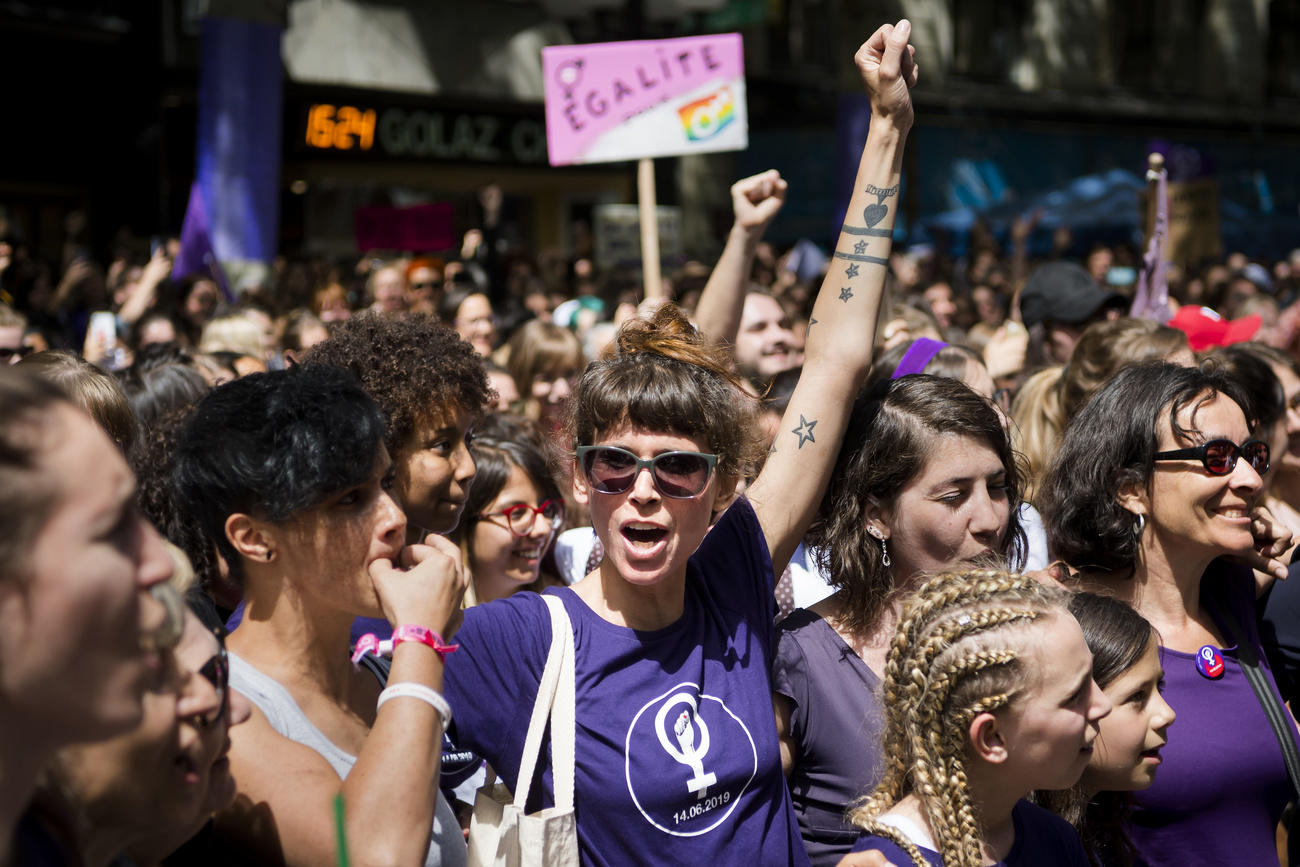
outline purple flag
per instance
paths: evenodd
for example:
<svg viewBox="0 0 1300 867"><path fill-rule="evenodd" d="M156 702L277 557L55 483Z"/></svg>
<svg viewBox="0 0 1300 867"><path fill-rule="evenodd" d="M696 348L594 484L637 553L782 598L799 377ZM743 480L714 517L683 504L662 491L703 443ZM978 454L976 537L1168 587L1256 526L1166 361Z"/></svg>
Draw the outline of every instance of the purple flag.
<svg viewBox="0 0 1300 867"><path fill-rule="evenodd" d="M197 179L192 185L181 233L180 250L173 267L172 280L178 280L195 273L202 273L212 277L218 285L226 301L232 303L235 299L228 286L224 273L216 256L211 239L211 226L200 185Z"/></svg>
<svg viewBox="0 0 1300 867"><path fill-rule="evenodd" d="M1161 324L1167 324L1171 317L1168 300L1167 269L1164 246L1168 230L1167 174L1162 159L1152 163L1146 175L1155 208L1152 232L1139 274L1135 295L1129 315L1134 318L1151 319Z"/></svg>

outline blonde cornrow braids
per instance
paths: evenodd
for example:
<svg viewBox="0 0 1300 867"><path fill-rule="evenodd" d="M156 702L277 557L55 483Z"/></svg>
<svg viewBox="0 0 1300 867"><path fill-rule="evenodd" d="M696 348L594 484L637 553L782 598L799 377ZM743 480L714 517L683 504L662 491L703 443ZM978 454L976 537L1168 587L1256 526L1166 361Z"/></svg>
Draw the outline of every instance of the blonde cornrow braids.
<svg viewBox="0 0 1300 867"><path fill-rule="evenodd" d="M1065 594L1021 576L990 569L940 575L928 580L909 601L896 631L885 666L884 701L886 716L883 749L887 767L877 788L849 811L849 820L878 834L880 823L874 820L910 792L920 798L946 867L979 867L982 861L981 831L975 805L968 798L966 767L968 723L978 714L1008 707L1014 700L1023 678L1016 631L1054 608L1063 608ZM896 842L900 834L881 834Z"/></svg>

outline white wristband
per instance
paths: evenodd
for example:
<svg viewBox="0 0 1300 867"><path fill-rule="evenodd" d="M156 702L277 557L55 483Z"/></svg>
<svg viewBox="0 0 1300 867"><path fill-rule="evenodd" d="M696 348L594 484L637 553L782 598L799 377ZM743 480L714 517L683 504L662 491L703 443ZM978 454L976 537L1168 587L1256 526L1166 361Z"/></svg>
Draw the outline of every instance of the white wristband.
<svg viewBox="0 0 1300 867"><path fill-rule="evenodd" d="M452 717L451 707L443 696L432 688L417 683L403 682L388 686L380 694L376 708L377 712L390 698L405 697L415 698L425 702L435 709L441 717L443 732L449 727Z"/></svg>

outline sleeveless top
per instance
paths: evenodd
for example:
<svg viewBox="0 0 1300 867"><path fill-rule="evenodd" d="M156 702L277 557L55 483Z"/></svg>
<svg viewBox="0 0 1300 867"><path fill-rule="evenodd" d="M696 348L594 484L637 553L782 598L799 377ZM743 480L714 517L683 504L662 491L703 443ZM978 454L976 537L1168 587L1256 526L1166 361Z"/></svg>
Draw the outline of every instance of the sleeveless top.
<svg viewBox="0 0 1300 867"><path fill-rule="evenodd" d="M230 653L230 686L241 693L263 713L274 730L288 739L313 749L326 759L341 779L346 778L357 758L334 745L306 716L283 686L234 654ZM425 867L466 867L467 852L458 820L440 790L434 815L432 840L425 861ZM382 685L386 683L387 670L366 657L363 663Z"/></svg>

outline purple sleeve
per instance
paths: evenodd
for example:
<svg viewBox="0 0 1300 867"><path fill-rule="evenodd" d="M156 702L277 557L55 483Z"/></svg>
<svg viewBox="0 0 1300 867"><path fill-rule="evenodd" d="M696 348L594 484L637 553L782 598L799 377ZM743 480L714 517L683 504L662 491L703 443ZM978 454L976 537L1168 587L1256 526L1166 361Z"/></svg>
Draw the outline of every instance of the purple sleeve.
<svg viewBox="0 0 1300 867"><path fill-rule="evenodd" d="M889 839L871 834L863 834L857 839L850 852L880 851L891 864L901 867L912 867L913 862L906 852ZM930 857L934 854L922 848L921 853L932 867L943 867L942 861L936 857Z"/></svg>
<svg viewBox="0 0 1300 867"><path fill-rule="evenodd" d="M691 560L706 577L707 587L719 605L757 619L756 623L765 625L764 644L769 664L773 658L774 640L772 625L777 614L773 568L765 537L752 507L744 497L739 497L711 529Z"/></svg>
<svg viewBox="0 0 1300 867"><path fill-rule="evenodd" d="M447 656L443 690L452 708L451 738L460 749L470 750L487 760L511 788L515 787L523 744L551 640L549 612L540 596L525 591L510 598L468 608L464 622L453 638L460 649Z"/></svg>
<svg viewBox="0 0 1300 867"><path fill-rule="evenodd" d="M777 633L777 646L776 657L773 667L773 690L790 701L790 728L789 735L796 743L801 742L808 701L808 686L811 674L803 649L792 633L780 628Z"/></svg>

